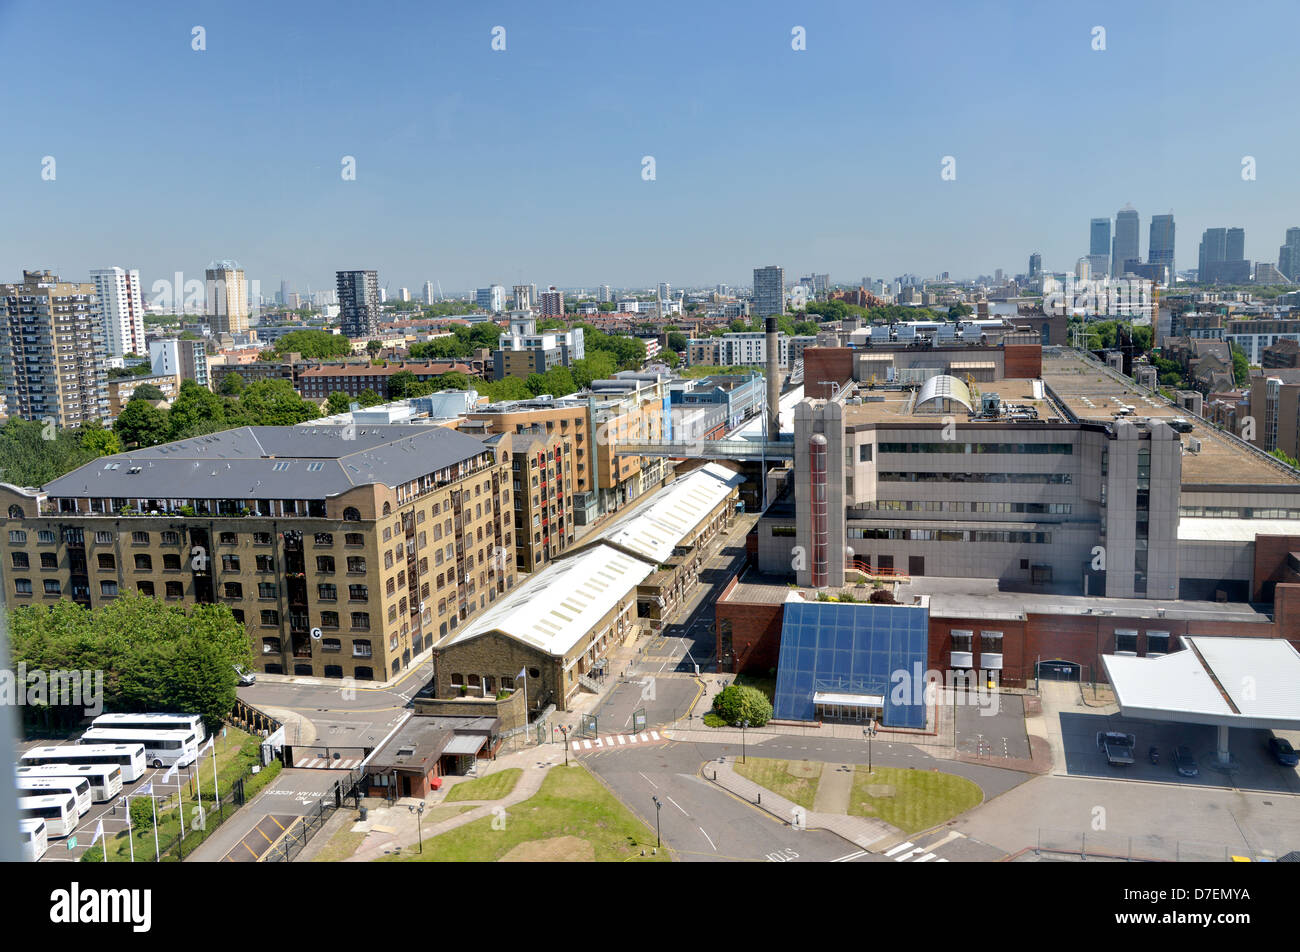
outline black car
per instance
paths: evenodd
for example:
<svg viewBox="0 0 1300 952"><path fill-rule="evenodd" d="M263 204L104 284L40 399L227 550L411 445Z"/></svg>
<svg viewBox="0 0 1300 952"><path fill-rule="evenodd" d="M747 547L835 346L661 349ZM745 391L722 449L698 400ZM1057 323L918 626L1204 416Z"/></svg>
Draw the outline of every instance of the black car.
<svg viewBox="0 0 1300 952"><path fill-rule="evenodd" d="M1293 747L1289 741L1283 738L1273 737L1268 741L1268 748L1270 753L1281 766L1294 767L1300 764L1300 754Z"/></svg>
<svg viewBox="0 0 1300 952"><path fill-rule="evenodd" d="M1198 776L1199 770L1196 760L1188 746L1177 746L1174 758L1176 770L1181 776L1192 777Z"/></svg>

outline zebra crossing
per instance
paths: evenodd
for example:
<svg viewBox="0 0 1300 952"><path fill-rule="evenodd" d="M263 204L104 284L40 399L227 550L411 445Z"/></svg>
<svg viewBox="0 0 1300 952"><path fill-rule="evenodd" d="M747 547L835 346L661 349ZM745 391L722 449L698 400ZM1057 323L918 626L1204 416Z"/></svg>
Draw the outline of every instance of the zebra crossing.
<svg viewBox="0 0 1300 952"><path fill-rule="evenodd" d="M321 757L317 757L294 762L293 767L297 769L351 770L361 767L364 758L344 758L333 760Z"/></svg>
<svg viewBox="0 0 1300 952"><path fill-rule="evenodd" d="M634 745L661 742L665 740L657 731L649 731L638 734L627 734L607 735L593 739L575 740L571 742L571 749L576 752L583 752L595 750L606 750Z"/></svg>
<svg viewBox="0 0 1300 952"><path fill-rule="evenodd" d="M912 842L908 841L898 844L884 853L885 856L890 858L897 862L916 862L921 863L933 861L944 863L950 861L944 858L938 858L935 853L929 852L923 847L917 847Z"/></svg>

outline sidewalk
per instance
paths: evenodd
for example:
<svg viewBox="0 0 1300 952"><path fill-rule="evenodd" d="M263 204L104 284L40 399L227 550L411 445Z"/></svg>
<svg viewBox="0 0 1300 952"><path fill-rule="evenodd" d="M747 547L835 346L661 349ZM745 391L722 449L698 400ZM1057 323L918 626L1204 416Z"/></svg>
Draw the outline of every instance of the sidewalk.
<svg viewBox="0 0 1300 952"><path fill-rule="evenodd" d="M538 792L548 772L541 764L563 763L563 749L558 745L543 745L501 757L474 776L446 778L443 788L424 800L427 810L446 804L447 795L457 784L491 775L506 769L521 768L522 773L512 792L503 798L487 801L452 801L457 806L474 806L472 810L431 823L424 822L422 835L425 840L483 818L492 816L500 808L506 808L529 799ZM350 826L343 824L333 830L345 829L368 834L356 852L343 862L369 862L399 851L403 855L411 855L418 847L421 835L416 828L418 813L412 813L408 806L418 806L419 798L402 798L392 806L369 807L366 821L357 820L355 810L342 811L353 820ZM325 839L314 851L303 855L304 860L319 851L329 839ZM317 836L324 837L326 830Z"/></svg>
<svg viewBox="0 0 1300 952"><path fill-rule="evenodd" d="M824 830L835 834L862 849L870 849L872 844L903 835L902 831L880 820L805 809L736 773L729 758L721 763L715 762L705 765L702 771L706 781L714 782L723 789L765 811L781 821L792 825L797 816L802 815L805 828L809 830Z"/></svg>

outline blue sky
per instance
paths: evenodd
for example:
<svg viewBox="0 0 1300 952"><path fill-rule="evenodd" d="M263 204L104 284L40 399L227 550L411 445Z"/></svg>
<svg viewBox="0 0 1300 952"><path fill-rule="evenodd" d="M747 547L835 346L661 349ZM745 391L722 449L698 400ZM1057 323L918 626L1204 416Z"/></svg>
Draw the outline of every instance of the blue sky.
<svg viewBox="0 0 1300 952"><path fill-rule="evenodd" d="M1300 24L1300 3L1063 3L482 3L38 3L0 1L0 108L9 132L0 148L0 280L17 280L23 267L51 267L71 279L108 264L139 268L147 285L178 270L196 278L212 258L235 258L272 293L283 276L297 289L329 287L338 268L379 268L381 283L417 289L434 278L448 291L518 281L560 285L749 284L753 267L780 263L793 278L816 269L840 281L947 270L956 275L1023 271L1034 249L1049 270L1067 270L1087 249L1087 221L1132 203L1141 213L1143 253L1151 214L1176 213L1178 267L1194 267L1200 232L1210 226L1243 226L1250 258L1274 262L1286 227L1300 225L1300 129L1291 106L1296 74L1291 36ZM191 50L192 26L206 28L206 51ZM956 157L956 181L939 177L944 155ZM356 158L356 181L340 177L343 155ZM791 50L792 27L806 29L807 50ZM1255 156L1257 180L1242 181L1241 161ZM655 156L656 181L641 179L644 155ZM506 51L490 49L496 25L506 27ZM1091 49L1091 30L1106 28L1106 51ZM55 181L40 179L47 154L57 161Z"/></svg>

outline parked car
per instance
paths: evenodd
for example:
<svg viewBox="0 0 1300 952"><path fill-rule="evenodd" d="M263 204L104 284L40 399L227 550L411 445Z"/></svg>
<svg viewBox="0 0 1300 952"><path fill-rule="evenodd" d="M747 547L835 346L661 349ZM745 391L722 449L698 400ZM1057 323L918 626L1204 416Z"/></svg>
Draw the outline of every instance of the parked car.
<svg viewBox="0 0 1300 952"><path fill-rule="evenodd" d="M1191 777L1199 776L1199 769L1196 760L1188 746L1177 746L1174 759L1177 772L1182 776Z"/></svg>
<svg viewBox="0 0 1300 952"><path fill-rule="evenodd" d="M1300 754L1293 747L1289 741L1284 738L1273 737L1268 740L1268 751L1281 766L1294 767L1300 764Z"/></svg>
<svg viewBox="0 0 1300 952"><path fill-rule="evenodd" d="M234 669L236 673L238 686L243 687L250 686L256 682L256 674L245 670L242 666L234 665Z"/></svg>

